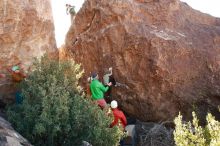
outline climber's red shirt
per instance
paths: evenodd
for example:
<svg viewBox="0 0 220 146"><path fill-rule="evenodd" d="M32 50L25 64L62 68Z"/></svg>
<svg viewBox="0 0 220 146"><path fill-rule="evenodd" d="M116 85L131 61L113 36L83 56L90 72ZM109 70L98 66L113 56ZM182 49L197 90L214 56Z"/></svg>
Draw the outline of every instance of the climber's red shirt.
<svg viewBox="0 0 220 146"><path fill-rule="evenodd" d="M111 124L110 127L112 127L119 124L119 121L123 127L124 129L127 124L127 121L125 116L123 112L116 108L117 109L112 109L112 110L114 116L114 120Z"/></svg>

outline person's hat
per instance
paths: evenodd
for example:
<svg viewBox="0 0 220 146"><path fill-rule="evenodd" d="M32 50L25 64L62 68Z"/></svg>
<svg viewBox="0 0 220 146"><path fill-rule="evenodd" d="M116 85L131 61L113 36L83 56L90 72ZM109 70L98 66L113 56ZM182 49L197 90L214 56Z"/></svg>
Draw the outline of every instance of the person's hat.
<svg viewBox="0 0 220 146"><path fill-rule="evenodd" d="M93 71L92 76L93 79L97 77L98 74L95 72L94 73Z"/></svg>
<svg viewBox="0 0 220 146"><path fill-rule="evenodd" d="M113 109L118 107L118 104L116 100L113 100L111 103L111 108L113 108Z"/></svg>
<svg viewBox="0 0 220 146"><path fill-rule="evenodd" d="M20 69L19 66L13 66L12 69L12 71L15 71Z"/></svg>

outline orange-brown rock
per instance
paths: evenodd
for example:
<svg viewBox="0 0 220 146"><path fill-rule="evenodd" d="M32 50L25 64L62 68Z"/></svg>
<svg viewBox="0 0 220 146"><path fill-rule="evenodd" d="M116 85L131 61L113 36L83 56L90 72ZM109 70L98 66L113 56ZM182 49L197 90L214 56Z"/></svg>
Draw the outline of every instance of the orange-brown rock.
<svg viewBox="0 0 220 146"><path fill-rule="evenodd" d="M11 94L11 97L14 96L11 90L10 76L6 69L8 67L16 64L20 62L26 70L29 67L35 57L38 57L42 55L46 52L51 53L56 51L56 47L54 31L54 27L50 2L50 0L1 0L0 3L0 56L0 73L4 73L8 76L4 79L0 78L0 99L7 99L9 94Z"/></svg>
<svg viewBox="0 0 220 146"><path fill-rule="evenodd" d="M85 74L87 77L91 71L98 71L102 77L104 68L113 67L113 73L117 81L128 85L129 90L118 87L114 88L114 98L120 101L122 109L131 115L146 121L150 121L170 120L181 111L186 117L190 117L192 110L196 110L202 118L208 110L215 113L220 102L220 19L211 16L192 9L188 5L177 0L87 0L81 9L77 14L73 23L66 37L66 51L85 69ZM86 76L82 82L86 83Z"/></svg>

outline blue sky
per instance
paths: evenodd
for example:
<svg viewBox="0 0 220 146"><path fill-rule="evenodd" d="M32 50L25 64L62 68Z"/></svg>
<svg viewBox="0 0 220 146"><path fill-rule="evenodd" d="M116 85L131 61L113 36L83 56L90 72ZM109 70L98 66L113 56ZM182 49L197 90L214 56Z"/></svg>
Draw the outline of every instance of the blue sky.
<svg viewBox="0 0 220 146"><path fill-rule="evenodd" d="M70 16L68 15L66 15L66 9L65 4L70 4L75 6L77 11L80 9L84 1L85 0L51 0L53 13L55 28L55 33L56 37L57 45L59 48L63 43L64 45L65 36L70 26ZM192 7L195 9L199 10L202 12L210 14L217 17L220 17L220 0L180 0L187 3Z"/></svg>

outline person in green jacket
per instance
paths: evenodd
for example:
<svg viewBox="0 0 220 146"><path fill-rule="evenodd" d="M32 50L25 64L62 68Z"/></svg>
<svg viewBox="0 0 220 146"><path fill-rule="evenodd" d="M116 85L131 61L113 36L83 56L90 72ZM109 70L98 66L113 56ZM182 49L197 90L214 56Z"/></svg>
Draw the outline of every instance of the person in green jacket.
<svg viewBox="0 0 220 146"><path fill-rule="evenodd" d="M92 79L93 79L90 85L90 87L92 95L92 99L96 101L98 105L102 108L104 108L107 104L104 98L104 93L108 91L110 85L111 87L112 83L111 82L107 84L109 86L105 87L99 80L98 81L99 77L97 73L93 73L92 75Z"/></svg>

